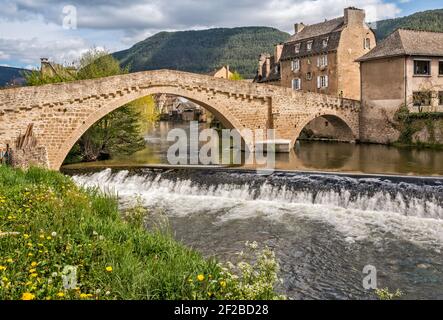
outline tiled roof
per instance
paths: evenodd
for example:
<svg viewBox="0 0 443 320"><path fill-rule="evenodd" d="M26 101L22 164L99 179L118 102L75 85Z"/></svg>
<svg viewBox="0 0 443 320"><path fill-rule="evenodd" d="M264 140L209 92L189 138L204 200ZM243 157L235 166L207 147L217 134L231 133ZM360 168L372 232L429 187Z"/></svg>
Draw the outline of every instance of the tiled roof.
<svg viewBox="0 0 443 320"><path fill-rule="evenodd" d="M443 33L435 32L429 32L403 29L399 29L394 32L367 54L357 60L358 61L365 61L396 56L443 56Z"/></svg>
<svg viewBox="0 0 443 320"><path fill-rule="evenodd" d="M337 31L335 32L322 34L317 36L316 38L309 38L303 41L291 42L285 43L282 54L281 60L287 60L306 56L311 55L315 55L322 54L337 50L340 42L341 32ZM313 40L312 49L308 51L307 44L311 39ZM323 46L323 40L328 38L328 43L326 47ZM298 54L295 49L299 44L300 48Z"/></svg>
<svg viewBox="0 0 443 320"><path fill-rule="evenodd" d="M344 17L334 19L330 20L320 23L312 25L305 26L305 28L300 32L292 36L287 42L295 42L317 37L342 30L344 26Z"/></svg>

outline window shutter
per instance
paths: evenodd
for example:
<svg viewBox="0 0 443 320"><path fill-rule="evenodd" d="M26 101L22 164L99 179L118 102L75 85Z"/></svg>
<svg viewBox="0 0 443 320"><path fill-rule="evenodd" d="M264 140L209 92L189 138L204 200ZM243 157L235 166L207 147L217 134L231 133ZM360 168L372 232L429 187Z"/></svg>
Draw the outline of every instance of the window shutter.
<svg viewBox="0 0 443 320"><path fill-rule="evenodd" d="M328 57L329 56L325 55L325 66L329 65L328 64Z"/></svg>
<svg viewBox="0 0 443 320"><path fill-rule="evenodd" d="M329 82L328 76L325 76L325 86L328 87L329 85L328 80Z"/></svg>
<svg viewBox="0 0 443 320"><path fill-rule="evenodd" d="M319 75L317 78L317 86L319 90L321 87L321 78Z"/></svg>
<svg viewBox="0 0 443 320"><path fill-rule="evenodd" d="M317 67L320 67L321 63L320 61L320 57L318 57L317 60Z"/></svg>
<svg viewBox="0 0 443 320"><path fill-rule="evenodd" d="M302 86L302 82L301 78L297 81L299 81L299 85L298 89L301 90Z"/></svg>

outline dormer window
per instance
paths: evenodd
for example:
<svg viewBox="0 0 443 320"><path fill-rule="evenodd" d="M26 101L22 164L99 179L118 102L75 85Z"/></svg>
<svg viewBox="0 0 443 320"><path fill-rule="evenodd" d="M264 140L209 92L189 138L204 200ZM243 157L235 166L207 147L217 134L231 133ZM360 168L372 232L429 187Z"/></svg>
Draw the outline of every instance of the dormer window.
<svg viewBox="0 0 443 320"><path fill-rule="evenodd" d="M297 55L300 51L301 44L299 43L298 42L295 46L295 53L297 53Z"/></svg>
<svg viewBox="0 0 443 320"><path fill-rule="evenodd" d="M314 41L308 41L307 44L307 51L311 51L312 50L313 42Z"/></svg>
<svg viewBox="0 0 443 320"><path fill-rule="evenodd" d="M323 38L322 44L323 48L327 48L329 40L329 38L325 38L324 40Z"/></svg>

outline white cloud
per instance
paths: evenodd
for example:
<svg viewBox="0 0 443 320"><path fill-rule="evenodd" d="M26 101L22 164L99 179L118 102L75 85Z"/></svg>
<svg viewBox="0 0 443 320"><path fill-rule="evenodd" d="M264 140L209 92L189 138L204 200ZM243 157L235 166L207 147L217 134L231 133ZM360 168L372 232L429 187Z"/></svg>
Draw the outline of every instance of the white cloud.
<svg viewBox="0 0 443 320"><path fill-rule="evenodd" d="M117 0L70 0L69 4L77 8L78 30L62 30L63 6L68 3L61 3L57 0L2 0L2 10L0 14L0 49L2 53L0 60L14 59L23 64L35 64L41 56L47 56L62 61L74 59L82 52L93 45L105 47L112 51L123 49L160 31L169 31L212 28L216 27L257 26L272 26L291 33L295 22L314 23L343 15L343 7L353 6L366 9L369 21L373 21L397 16L401 12L396 3L385 0L272 0L265 1L249 0L221 0L217 1L199 0L134 0L130 2Z"/></svg>

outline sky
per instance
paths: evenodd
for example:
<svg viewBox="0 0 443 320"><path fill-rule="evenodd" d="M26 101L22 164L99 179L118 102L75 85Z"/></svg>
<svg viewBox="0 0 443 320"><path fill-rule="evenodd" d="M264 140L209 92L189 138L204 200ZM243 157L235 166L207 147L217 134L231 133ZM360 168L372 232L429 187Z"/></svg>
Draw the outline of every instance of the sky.
<svg viewBox="0 0 443 320"><path fill-rule="evenodd" d="M294 23L301 22L308 24L342 16L344 7L353 6L366 10L368 22L403 16L430 9L443 8L443 0L265 0L135 0L129 1L113 0L20 0L0 0L0 65L30 68L38 68L41 56L66 64L74 62L85 52L92 47L101 48L113 52L129 48L135 43L161 31L195 30L220 27L257 26L268 26L292 33Z"/></svg>

